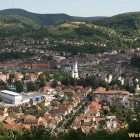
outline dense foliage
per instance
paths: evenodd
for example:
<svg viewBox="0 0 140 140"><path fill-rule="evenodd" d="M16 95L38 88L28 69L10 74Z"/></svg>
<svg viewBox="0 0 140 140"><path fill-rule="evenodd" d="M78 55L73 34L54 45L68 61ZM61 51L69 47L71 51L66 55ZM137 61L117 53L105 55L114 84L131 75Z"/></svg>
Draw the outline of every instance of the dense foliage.
<svg viewBox="0 0 140 140"><path fill-rule="evenodd" d="M140 22L140 13L138 12L131 12L133 13L129 13L121 14L108 18L103 19L93 23L95 24L108 27L114 29L118 32L124 35L130 35L130 36L139 34Z"/></svg>
<svg viewBox="0 0 140 140"><path fill-rule="evenodd" d="M132 65L135 67L136 67L140 68L140 57L139 57L136 55L132 57L130 63Z"/></svg>
<svg viewBox="0 0 140 140"><path fill-rule="evenodd" d="M0 61L3 61L11 59L17 59L26 58L30 57L34 55L35 54L29 51L25 52L27 53L20 52L16 52L13 51L9 52L5 52L1 53L0 57Z"/></svg>
<svg viewBox="0 0 140 140"><path fill-rule="evenodd" d="M70 45L72 44L67 45L60 44L60 45L55 47L51 47L48 49L55 51L63 51L72 52L73 55L75 55L79 53L89 53L89 51L90 49L90 53L94 54L97 53L101 53L102 51L102 53L109 50L108 48L104 47L100 47L94 46L90 44L85 44L84 46Z"/></svg>

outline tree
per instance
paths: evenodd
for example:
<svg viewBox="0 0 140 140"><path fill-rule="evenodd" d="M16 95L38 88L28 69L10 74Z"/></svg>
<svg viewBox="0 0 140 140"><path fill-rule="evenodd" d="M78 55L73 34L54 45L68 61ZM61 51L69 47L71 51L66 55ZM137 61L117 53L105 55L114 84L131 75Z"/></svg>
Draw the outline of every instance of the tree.
<svg viewBox="0 0 140 140"><path fill-rule="evenodd" d="M44 87L46 83L45 79L45 75L44 74L40 74L38 77L39 83L39 88L40 88Z"/></svg>
<svg viewBox="0 0 140 140"><path fill-rule="evenodd" d="M16 87L16 92L19 92L20 93L24 91L23 84L21 81L17 81L14 83Z"/></svg>
<svg viewBox="0 0 140 140"><path fill-rule="evenodd" d="M31 81L27 83L27 90L30 91L35 91L36 89L36 85Z"/></svg>
<svg viewBox="0 0 140 140"><path fill-rule="evenodd" d="M108 87L108 83L105 81L101 81L99 85L102 87L107 88Z"/></svg>
<svg viewBox="0 0 140 140"><path fill-rule="evenodd" d="M0 124L0 138L1 140L5 140L8 139L8 132L4 127L4 125L1 121Z"/></svg>
<svg viewBox="0 0 140 140"><path fill-rule="evenodd" d="M2 98L0 94L0 102L2 102Z"/></svg>
<svg viewBox="0 0 140 140"><path fill-rule="evenodd" d="M110 108L110 112L114 113L118 113L120 110L119 106L116 104L112 105Z"/></svg>
<svg viewBox="0 0 140 140"><path fill-rule="evenodd" d="M22 108L22 113L26 115L28 112L26 108Z"/></svg>
<svg viewBox="0 0 140 140"><path fill-rule="evenodd" d="M126 74L125 73L121 73L121 77L126 78Z"/></svg>
<svg viewBox="0 0 140 140"><path fill-rule="evenodd" d="M25 77L22 79L25 79L26 73L26 71L22 71L21 74Z"/></svg>
<svg viewBox="0 0 140 140"><path fill-rule="evenodd" d="M120 80L114 79L110 82L109 86L110 85L113 86L117 85L118 87L122 87L122 84Z"/></svg>
<svg viewBox="0 0 140 140"><path fill-rule="evenodd" d="M8 90L9 89L5 82L4 83L1 79L0 82L0 90Z"/></svg>
<svg viewBox="0 0 140 140"><path fill-rule="evenodd" d="M10 73L9 76L8 82L11 82L12 79L15 78L15 74L14 73Z"/></svg>
<svg viewBox="0 0 140 140"><path fill-rule="evenodd" d="M58 84L56 80L54 80L51 86L53 87L51 88L56 88Z"/></svg>
<svg viewBox="0 0 140 140"><path fill-rule="evenodd" d="M108 114L108 110L103 110L104 115L107 115Z"/></svg>

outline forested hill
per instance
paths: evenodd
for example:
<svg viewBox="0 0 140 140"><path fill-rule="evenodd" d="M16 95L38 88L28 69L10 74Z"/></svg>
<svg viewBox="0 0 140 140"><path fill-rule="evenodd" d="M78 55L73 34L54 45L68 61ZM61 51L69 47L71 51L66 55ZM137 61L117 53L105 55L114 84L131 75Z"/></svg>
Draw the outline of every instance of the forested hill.
<svg viewBox="0 0 140 140"><path fill-rule="evenodd" d="M50 25L55 25L60 23L64 21L73 21L76 20L71 17L71 16L64 14L42 14L32 13L22 9L5 9L7 10L2 10L0 11L0 15L17 15L25 17L30 19L34 21L36 24L49 26Z"/></svg>
<svg viewBox="0 0 140 140"><path fill-rule="evenodd" d="M42 14L32 13L22 9L4 9L6 10L1 10L0 13L0 15L17 15L25 17L31 19L29 20L33 20L36 24L48 26L51 25L55 25L63 22L64 21L87 21L91 22L99 20L105 18L105 17L80 17L70 16L66 14Z"/></svg>
<svg viewBox="0 0 140 140"><path fill-rule="evenodd" d="M94 22L94 24L103 26L111 28L115 30L119 33L123 34L124 35L130 35L130 36L139 34L140 24L140 12L130 12L132 13L127 13L121 14L107 18Z"/></svg>

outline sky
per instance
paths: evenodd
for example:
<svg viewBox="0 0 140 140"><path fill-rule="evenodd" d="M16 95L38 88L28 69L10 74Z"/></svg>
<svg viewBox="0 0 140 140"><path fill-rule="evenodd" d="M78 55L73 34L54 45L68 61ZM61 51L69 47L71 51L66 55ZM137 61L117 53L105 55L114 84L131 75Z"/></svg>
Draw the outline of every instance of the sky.
<svg viewBox="0 0 140 140"><path fill-rule="evenodd" d="M60 13L64 13L69 15L72 16L91 17L94 16L111 16L123 13L130 12L135 12L140 11L140 0L0 0L0 10L12 8L18 8L26 10L30 12L37 13L45 14Z"/></svg>

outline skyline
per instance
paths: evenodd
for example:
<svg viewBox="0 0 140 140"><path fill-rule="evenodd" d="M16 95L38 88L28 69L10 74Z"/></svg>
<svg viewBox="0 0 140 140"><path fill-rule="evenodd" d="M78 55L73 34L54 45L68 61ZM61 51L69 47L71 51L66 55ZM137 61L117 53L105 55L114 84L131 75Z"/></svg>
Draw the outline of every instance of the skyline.
<svg viewBox="0 0 140 140"><path fill-rule="evenodd" d="M1 4L0 6L0 10L9 9L13 8L16 9L23 9L30 12L35 13L44 14L63 13L67 14L71 16L91 17L94 16L111 16L123 13L130 12L135 12L139 11L140 0L98 0L45 0L47 1L39 0L23 0L25 1L13 0L12 1L6 0L4 1L0 0Z"/></svg>

